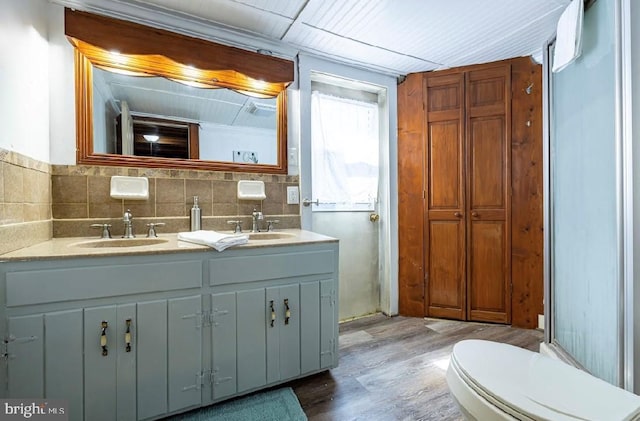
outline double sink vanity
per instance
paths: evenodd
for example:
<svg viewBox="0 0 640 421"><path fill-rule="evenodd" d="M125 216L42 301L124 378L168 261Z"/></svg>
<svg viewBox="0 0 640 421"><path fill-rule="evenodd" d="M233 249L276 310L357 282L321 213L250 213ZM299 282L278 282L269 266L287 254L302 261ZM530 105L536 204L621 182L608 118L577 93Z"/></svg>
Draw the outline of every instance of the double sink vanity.
<svg viewBox="0 0 640 421"><path fill-rule="evenodd" d="M271 386L337 366L338 311L338 240L317 234L296 229L249 233L249 243L218 252L205 246L179 241L176 234L162 234L154 238L57 238L0 256L0 331L5 369L0 371L0 390L3 397L63 399L68 402L70 420L136 420L157 419Z"/></svg>
<svg viewBox="0 0 640 421"><path fill-rule="evenodd" d="M5 365L0 371L0 397L61 399L67 402L69 420L156 420L338 366L338 240L297 229L250 233L248 243L219 252L206 246L179 241L176 234L159 234L134 238L109 238L108 223L102 223L103 238L57 238L0 256L0 356ZM293 61L213 43L160 29L65 8L65 35L74 47L77 149L76 164L86 166L117 166L146 170L171 169L184 174L162 173L152 185L156 195L142 194L134 199L152 200L148 218L171 217L180 223L186 203L186 190L196 171L205 171L190 185L224 195L236 173L253 173L271 183L271 192L284 191L278 183L297 184L288 175L286 87L295 79ZM205 140L207 133L190 123L184 143L187 156L158 157L152 152L165 144L163 131L147 138L150 120L139 118L151 112L137 106L131 93L108 101L93 101L94 83L100 81L98 69L141 76L153 76L203 88L210 94L229 90L237 100L231 116L243 111L249 118L262 100L270 99L272 137L246 150L256 160L236 163L234 142L233 163L206 156L205 149L219 149L221 145ZM159 215L162 178L174 178L180 188L168 203L176 208ZM299 218L298 205L280 205L277 193L268 204L279 217ZM89 216L53 216L63 226ZM102 214L94 209L91 216L105 222L113 218L108 207ZM223 214L233 216L238 207L235 198L228 203ZM95 106L106 102L129 105L118 110ZM161 115L153 121L153 128L160 130L168 119ZM225 171L224 176L209 178L212 171ZM124 237L131 229L129 211ZM260 213L254 209L254 231ZM256 154L262 144L273 145ZM99 172L88 178L100 182ZM91 186L86 176L78 182ZM86 190L76 195L90 197ZM266 197L251 197L257 203ZM136 117L141 131L135 132Z"/></svg>

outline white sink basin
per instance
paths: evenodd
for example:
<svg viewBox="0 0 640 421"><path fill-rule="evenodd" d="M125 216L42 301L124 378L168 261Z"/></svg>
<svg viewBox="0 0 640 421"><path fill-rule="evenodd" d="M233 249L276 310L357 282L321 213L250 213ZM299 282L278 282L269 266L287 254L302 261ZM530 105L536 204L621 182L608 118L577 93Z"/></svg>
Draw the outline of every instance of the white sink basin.
<svg viewBox="0 0 640 421"><path fill-rule="evenodd" d="M118 248L137 247L155 245L168 242L168 239L158 238L134 238L130 239L123 238L119 239L99 239L80 242L72 244L69 247L86 248Z"/></svg>

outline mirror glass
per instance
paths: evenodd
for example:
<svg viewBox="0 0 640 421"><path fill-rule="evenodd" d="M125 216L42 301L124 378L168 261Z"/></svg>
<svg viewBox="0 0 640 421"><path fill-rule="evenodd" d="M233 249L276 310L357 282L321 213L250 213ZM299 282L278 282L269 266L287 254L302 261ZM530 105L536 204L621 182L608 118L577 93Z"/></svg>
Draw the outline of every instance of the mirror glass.
<svg viewBox="0 0 640 421"><path fill-rule="evenodd" d="M114 72L92 66L93 84L93 153L105 154L131 155L142 157L183 158L253 165L257 164L278 165L277 98L259 98L224 88L207 88L197 87L160 77L144 77Z"/></svg>
<svg viewBox="0 0 640 421"><path fill-rule="evenodd" d="M65 34L74 47L75 61L77 151L77 164L208 170L287 174L287 118L286 88L294 79L293 61L266 54L245 50L134 23L65 8Z"/></svg>

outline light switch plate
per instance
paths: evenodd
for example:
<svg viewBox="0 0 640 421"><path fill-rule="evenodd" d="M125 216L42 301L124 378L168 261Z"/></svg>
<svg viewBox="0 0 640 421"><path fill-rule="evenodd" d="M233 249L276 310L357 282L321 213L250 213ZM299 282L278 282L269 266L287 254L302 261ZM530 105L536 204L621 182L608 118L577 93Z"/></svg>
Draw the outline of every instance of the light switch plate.
<svg viewBox="0 0 640 421"><path fill-rule="evenodd" d="M287 204L299 204L299 191L297 186L287 186Z"/></svg>

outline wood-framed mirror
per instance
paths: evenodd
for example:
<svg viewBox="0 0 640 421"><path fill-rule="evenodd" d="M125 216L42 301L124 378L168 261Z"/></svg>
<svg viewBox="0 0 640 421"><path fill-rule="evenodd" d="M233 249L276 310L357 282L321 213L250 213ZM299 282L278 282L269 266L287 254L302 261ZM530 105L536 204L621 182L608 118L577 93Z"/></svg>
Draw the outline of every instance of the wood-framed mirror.
<svg viewBox="0 0 640 421"><path fill-rule="evenodd" d="M287 117L286 88L293 79L293 62L163 30L93 14L65 9L65 33L75 49L77 164L228 171L282 174L287 174Z"/></svg>

